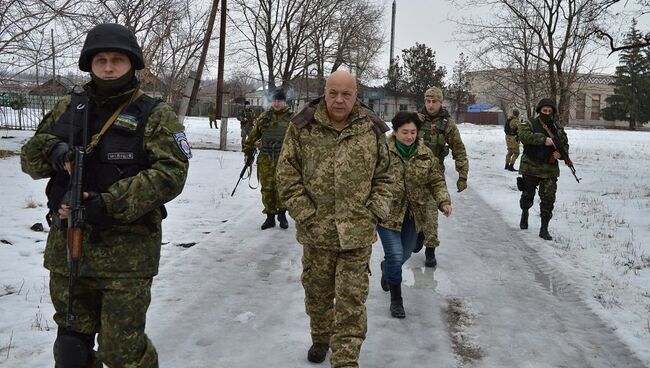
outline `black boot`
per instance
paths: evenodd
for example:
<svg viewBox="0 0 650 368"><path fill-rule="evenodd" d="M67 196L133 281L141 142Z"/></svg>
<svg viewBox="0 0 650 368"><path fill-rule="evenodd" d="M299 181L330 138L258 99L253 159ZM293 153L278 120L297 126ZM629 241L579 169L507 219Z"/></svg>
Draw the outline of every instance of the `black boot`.
<svg viewBox="0 0 650 368"><path fill-rule="evenodd" d="M522 210L522 212L520 222L520 229L528 229L528 210L526 209L527 210Z"/></svg>
<svg viewBox="0 0 650 368"><path fill-rule="evenodd" d="M507 163L505 164L505 168L503 169L508 170L509 170L510 165Z"/></svg>
<svg viewBox="0 0 650 368"><path fill-rule="evenodd" d="M514 171L512 172L518 171L514 168L514 164L510 164L508 168L509 171Z"/></svg>
<svg viewBox="0 0 650 368"><path fill-rule="evenodd" d="M425 258L426 256L425 263L425 267L436 267L437 263L437 261L435 255L435 248L427 247L426 246L425 253Z"/></svg>
<svg viewBox="0 0 650 368"><path fill-rule="evenodd" d="M278 217L279 226L283 229L287 229L288 227L288 222L286 216L286 210L280 210L279 209L277 219Z"/></svg>
<svg viewBox="0 0 650 368"><path fill-rule="evenodd" d="M549 234L548 230L548 226L550 219L551 218L546 218L542 217L541 221L541 225L540 229L539 236L545 240L551 240L553 239L551 235Z"/></svg>
<svg viewBox="0 0 650 368"><path fill-rule="evenodd" d="M307 358L309 362L316 363L321 363L325 360L327 352L329 349L329 344L315 343L314 342L308 351Z"/></svg>
<svg viewBox="0 0 650 368"><path fill-rule="evenodd" d="M403 305L403 300L401 294L401 283L396 285L389 285L390 295L391 295L390 312L392 317L397 318L405 318L405 311Z"/></svg>
<svg viewBox="0 0 650 368"><path fill-rule="evenodd" d="M382 290L387 291L389 291L389 286L384 276L384 261L381 261L380 266L381 272L381 276L380 283Z"/></svg>
<svg viewBox="0 0 650 368"><path fill-rule="evenodd" d="M261 228L262 230L276 226L275 225L275 215L273 214L267 214L267 218L261 226Z"/></svg>

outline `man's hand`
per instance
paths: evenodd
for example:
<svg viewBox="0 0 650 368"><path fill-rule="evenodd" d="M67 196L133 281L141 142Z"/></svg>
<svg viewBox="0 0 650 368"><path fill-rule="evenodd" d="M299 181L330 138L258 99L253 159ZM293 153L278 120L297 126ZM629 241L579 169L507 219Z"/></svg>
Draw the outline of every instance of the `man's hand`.
<svg viewBox="0 0 650 368"><path fill-rule="evenodd" d="M64 142L57 142L51 149L48 155L48 159L56 171L67 171L70 175L72 171L71 155L70 148L68 144Z"/></svg>
<svg viewBox="0 0 650 368"><path fill-rule="evenodd" d="M467 189L467 179L462 177L458 179L457 184L457 188L458 192L461 192Z"/></svg>
<svg viewBox="0 0 650 368"><path fill-rule="evenodd" d="M255 142L255 146L258 150L261 149L262 144L261 140L258 140Z"/></svg>
<svg viewBox="0 0 650 368"><path fill-rule="evenodd" d="M451 205L445 205L442 207L442 211L444 215L444 216L449 217L452 213L452 209Z"/></svg>

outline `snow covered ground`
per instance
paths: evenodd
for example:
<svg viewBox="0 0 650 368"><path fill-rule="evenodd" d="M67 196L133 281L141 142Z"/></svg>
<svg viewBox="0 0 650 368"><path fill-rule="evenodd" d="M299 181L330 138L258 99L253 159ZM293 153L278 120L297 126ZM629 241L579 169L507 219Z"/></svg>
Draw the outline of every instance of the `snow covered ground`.
<svg viewBox="0 0 650 368"><path fill-rule="evenodd" d="M387 296L379 287L380 243L374 244L370 295L368 300L369 332L361 354L361 367L372 367L650 367L650 132L568 129L572 158L582 182L576 184L567 167L562 166L554 215L549 229L555 240L546 242L537 236L539 220L538 204L532 210L529 230L519 230L519 193L515 185L516 174L504 170L505 142L501 127L460 124L460 130L470 158L469 190L461 193L452 192L454 215L440 220L439 266L435 270L423 268L423 254L415 254L404 268L406 320L390 319ZM228 121L228 151L217 151L220 130L210 129L207 119L189 118L186 122L188 137L195 148L184 193L168 205L169 217L164 223L160 275L155 277L147 330L158 350L161 367L310 367L305 357L309 342L308 320L304 312L300 261L301 249L295 240L294 228L259 231L262 217L259 190L250 190L243 180L234 197L229 197L243 163L237 120ZM34 181L21 172L18 155L0 159L0 180L4 210L0 214L0 367L52 367L51 347L56 334L48 292L48 275L41 262L48 228L45 222L45 181ZM0 131L0 151L16 152L33 131ZM453 190L456 175L447 159L448 182ZM45 232L29 230L36 222L44 224Z"/></svg>

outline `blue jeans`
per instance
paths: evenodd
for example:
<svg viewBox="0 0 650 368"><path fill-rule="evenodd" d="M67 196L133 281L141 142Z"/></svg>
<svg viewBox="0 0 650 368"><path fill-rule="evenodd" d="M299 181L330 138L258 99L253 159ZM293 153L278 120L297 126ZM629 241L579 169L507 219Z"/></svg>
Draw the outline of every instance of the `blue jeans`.
<svg viewBox="0 0 650 368"><path fill-rule="evenodd" d="M396 231L385 228L377 224L377 231L382 243L384 251L384 277L388 284L393 285L399 285L402 281L402 265L409 259L416 244L417 234L414 220L408 210L402 224L401 232Z"/></svg>

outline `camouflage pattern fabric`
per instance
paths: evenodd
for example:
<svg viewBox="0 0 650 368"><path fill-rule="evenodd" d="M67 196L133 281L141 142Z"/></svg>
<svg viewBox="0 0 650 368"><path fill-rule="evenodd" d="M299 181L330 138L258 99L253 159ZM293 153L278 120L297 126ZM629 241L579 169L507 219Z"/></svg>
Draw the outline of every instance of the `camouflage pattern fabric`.
<svg viewBox="0 0 650 368"><path fill-rule="evenodd" d="M212 128L214 122L214 126L216 129L217 125L216 120L217 120L216 113L216 107L215 103L211 103L208 108L208 116L209 120L210 128Z"/></svg>
<svg viewBox="0 0 650 368"><path fill-rule="evenodd" d="M89 237L92 228L88 224L84 229L84 240L79 273L80 277L151 277L157 274L161 241L161 215L160 206L174 198L181 192L185 182L189 163L187 157L178 146L173 135L184 130L171 107L164 103L160 103L151 111L144 134L144 148L151 167L134 176L120 180L109 187L108 192L100 194L106 205L107 214L119 223L103 227L97 244L90 246ZM43 119L39 125L35 134L21 149L21 169L35 179L48 178L54 170L47 158L47 153L59 141L57 137L48 133L51 127L66 110L70 100L69 96L61 100ZM45 253L45 267L52 272L67 274L68 270L66 243L66 233L53 226L49 232ZM145 214L149 214L149 221L159 230L154 233L140 220Z"/></svg>
<svg viewBox="0 0 650 368"><path fill-rule="evenodd" d="M554 203L556 198L557 184L557 178L542 178L533 176L523 175L524 191L523 189L520 201L520 207L523 211L533 207L535 192L539 185L540 211L540 217L545 218L550 220L552 217L552 212L554 208Z"/></svg>
<svg viewBox="0 0 650 368"><path fill-rule="evenodd" d="M306 312L310 318L312 342L329 344L332 350L330 359L331 367L359 367L358 360L361 347L367 333L367 314L365 304L368 294L369 282L368 278L371 247L367 247L349 250L324 249L305 245L302 260L303 267L302 282L305 292L305 302Z"/></svg>
<svg viewBox="0 0 650 368"><path fill-rule="evenodd" d="M422 139L418 140L416 150L409 158L403 158L396 146L396 137L392 134L388 140L392 175L396 180L392 190L393 198L391 203L389 216L380 221L380 225L385 228L396 231L401 231L405 213L410 210L414 218L417 232L424 232L425 240L425 246L434 247L439 245L437 234L437 222L438 214L436 209L441 209L445 205L451 205L451 200L444 179L440 171L438 161L431 150L425 145Z"/></svg>
<svg viewBox="0 0 650 368"><path fill-rule="evenodd" d="M542 178L556 178L560 176L560 173L558 161L551 162L547 159L542 161L535 158L526 153L526 145L543 147L548 136L547 132L534 132L532 122L529 121L520 123L518 134L520 140L524 147L524 153L520 161L519 174L526 175ZM568 138L563 128L558 123L553 123L556 127L559 139L564 143L568 152Z"/></svg>
<svg viewBox="0 0 650 368"><path fill-rule="evenodd" d="M257 175L261 186L262 202L264 206L263 214L276 214L279 209L283 209L278 196L276 181L276 170L277 160L274 160L270 157L265 155L259 155L257 161Z"/></svg>
<svg viewBox="0 0 650 368"><path fill-rule="evenodd" d="M516 136L506 135L507 154L506 157L506 164L514 165L520 153L520 145L518 140Z"/></svg>
<svg viewBox="0 0 650 368"><path fill-rule="evenodd" d="M469 167L466 150L461 138L457 125L454 119L450 117L446 110L445 111L442 107L437 115L431 115L424 109L418 114L423 123L419 131L418 136L424 139L425 143L432 151L439 161L441 169L444 175L444 160L450 150L455 163L455 168L458 173L460 179L467 180ZM443 133L439 128L443 117L447 117L447 126Z"/></svg>
<svg viewBox="0 0 650 368"><path fill-rule="evenodd" d="M280 198L296 222L297 238L300 244L329 249L352 249L370 246L377 238L375 229L378 218L387 218L389 211L390 193L394 180L389 171L389 161L385 135L376 133L370 116L370 112L356 103L348 119L349 123L340 133L331 126L326 110L325 103L322 99L317 106L311 122L300 128L294 123L306 110L297 115L288 128L277 168L277 176Z"/></svg>
<svg viewBox="0 0 650 368"><path fill-rule="evenodd" d="M144 331L146 314L151 298L150 293L152 278L107 278L79 278L74 294L73 314L80 317L72 323L71 328L75 331L88 334L98 333L98 349L96 359L110 367L158 368L158 359L156 350ZM68 276L56 273L50 273L50 293L55 310L54 319L59 326L66 326L68 294Z"/></svg>
<svg viewBox="0 0 650 368"><path fill-rule="evenodd" d="M287 107L280 112L276 112L271 109L260 114L256 120L253 127L244 144L243 152L246 156L250 155L256 148L257 141L261 139L266 128L264 123L268 120L267 115L271 113L271 120L268 127L274 127L278 125L278 122L285 119L287 114L293 114L293 112ZM277 157L273 159L277 162Z"/></svg>
<svg viewBox="0 0 650 368"><path fill-rule="evenodd" d="M244 144L248 136L253 128L253 124L255 120L255 112L250 108L244 108L239 111L237 118L240 122L240 126L241 130L240 134L241 136L242 148L244 148Z"/></svg>

